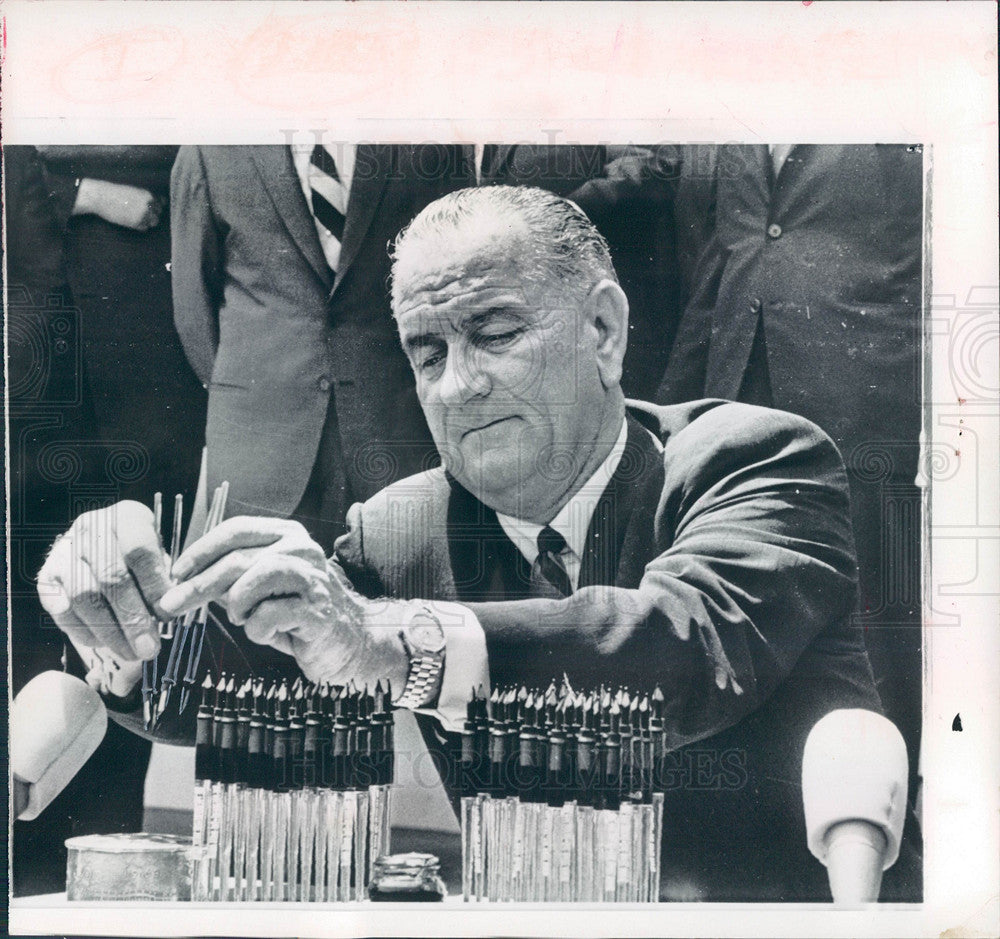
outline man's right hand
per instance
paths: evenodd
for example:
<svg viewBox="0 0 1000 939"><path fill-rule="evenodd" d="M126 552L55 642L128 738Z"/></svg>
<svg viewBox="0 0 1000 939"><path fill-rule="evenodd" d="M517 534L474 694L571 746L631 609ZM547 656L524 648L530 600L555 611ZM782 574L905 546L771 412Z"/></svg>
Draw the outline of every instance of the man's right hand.
<svg viewBox="0 0 1000 939"><path fill-rule="evenodd" d="M171 585L167 557L163 551L150 509L138 502L126 501L79 516L68 531L57 539L37 578L41 604L77 648L105 648L124 661L149 660L159 652L158 619L165 618L157 608L158 600Z"/></svg>
<svg viewBox="0 0 1000 939"><path fill-rule="evenodd" d="M94 214L113 224L139 231L146 231L159 225L164 201L143 188L101 180L86 178L81 180L73 210L73 215Z"/></svg>

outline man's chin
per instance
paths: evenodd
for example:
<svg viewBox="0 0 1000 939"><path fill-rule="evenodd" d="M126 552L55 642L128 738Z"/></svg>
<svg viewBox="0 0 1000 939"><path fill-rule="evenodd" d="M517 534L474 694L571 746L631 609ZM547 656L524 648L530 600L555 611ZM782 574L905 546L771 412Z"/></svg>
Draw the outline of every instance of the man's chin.
<svg viewBox="0 0 1000 939"><path fill-rule="evenodd" d="M488 454L478 454L473 458L466 457L459 466L456 461L445 461L446 468L464 488L487 506L505 514L517 515L526 485L518 466L512 466L511 453L509 449L502 453Z"/></svg>

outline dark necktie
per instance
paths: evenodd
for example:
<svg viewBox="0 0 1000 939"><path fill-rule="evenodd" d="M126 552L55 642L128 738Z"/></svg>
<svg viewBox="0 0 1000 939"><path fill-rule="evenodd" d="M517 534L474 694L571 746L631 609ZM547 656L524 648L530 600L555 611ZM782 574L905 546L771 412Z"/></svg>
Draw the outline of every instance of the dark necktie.
<svg viewBox="0 0 1000 939"><path fill-rule="evenodd" d="M314 147L311 157L311 165L316 168L310 175L311 198L312 210L315 217L338 241L342 241L345 222L345 216L330 200L325 193L329 193L334 186L343 191L343 185L337 172L334 158L324 146L318 144Z"/></svg>
<svg viewBox="0 0 1000 939"><path fill-rule="evenodd" d="M549 526L544 526L537 538L538 555L536 563L540 574L555 590L562 597L568 596L573 592L570 579L561 559L561 552L568 546L562 535Z"/></svg>

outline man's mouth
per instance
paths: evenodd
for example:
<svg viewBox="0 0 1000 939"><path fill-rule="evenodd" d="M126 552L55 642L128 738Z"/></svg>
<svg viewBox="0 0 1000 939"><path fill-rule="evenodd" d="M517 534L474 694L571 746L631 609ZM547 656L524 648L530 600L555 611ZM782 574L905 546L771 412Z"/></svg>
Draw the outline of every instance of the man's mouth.
<svg viewBox="0 0 1000 939"><path fill-rule="evenodd" d="M470 435L487 429L514 418L506 416L488 422L482 425L470 428L462 432L461 440Z"/></svg>

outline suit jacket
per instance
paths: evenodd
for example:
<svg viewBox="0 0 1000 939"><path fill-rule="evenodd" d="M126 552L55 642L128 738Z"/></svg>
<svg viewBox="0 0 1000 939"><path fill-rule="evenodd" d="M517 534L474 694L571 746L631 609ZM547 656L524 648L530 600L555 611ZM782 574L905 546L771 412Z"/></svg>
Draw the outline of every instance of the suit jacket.
<svg viewBox="0 0 1000 939"><path fill-rule="evenodd" d="M231 481L228 514L291 515L301 499L315 461L329 405L335 407L347 479L356 498L366 498L390 482L426 467L435 454L416 396L411 372L399 344L388 295L388 244L424 205L463 182L460 149L361 145L358 149L338 269L335 279L326 262L287 146L182 147L172 176L173 276L175 319L188 358L209 392L206 434L208 491L225 479Z"/></svg>
<svg viewBox="0 0 1000 939"><path fill-rule="evenodd" d="M485 632L491 683L543 686L566 671L575 686L618 685L650 690L659 683L667 696L667 723L676 774L667 794L663 889L667 895L719 899L828 899L825 871L807 852L800 788L802 747L809 730L822 715L838 707L880 708L860 633L848 624L855 601L856 572L844 470L834 445L813 425L789 414L711 400L666 408L636 405L631 412L625 456L601 501L588 534L578 591L563 600L530 599L520 556L490 511L438 469L395 484L349 513L350 531L337 544L337 555L354 582L371 594L461 601L474 610ZM640 419L665 443L661 455Z"/></svg>
<svg viewBox="0 0 1000 939"><path fill-rule="evenodd" d="M673 211L674 190L681 170L680 148L667 146L533 145L498 145L490 161L484 157L482 184L533 185L572 200L581 207L608 242L614 265L630 307L630 336L623 372L623 387L630 396L649 400L654 394L664 370L682 308Z"/></svg>
<svg viewBox="0 0 1000 939"><path fill-rule="evenodd" d="M720 146L714 157L702 147L700 156L713 175L709 195L700 181L694 196L710 215L711 238L694 271L693 293L682 320L657 399L665 404L707 396L738 399L759 322L764 333L774 406L808 417L832 436L848 462L867 459L858 446L874 444L888 450L900 478L915 476L920 394L918 358L921 304L922 148L905 146L798 146L794 147L775 180L766 146ZM677 199L688 202L684 188Z"/></svg>

